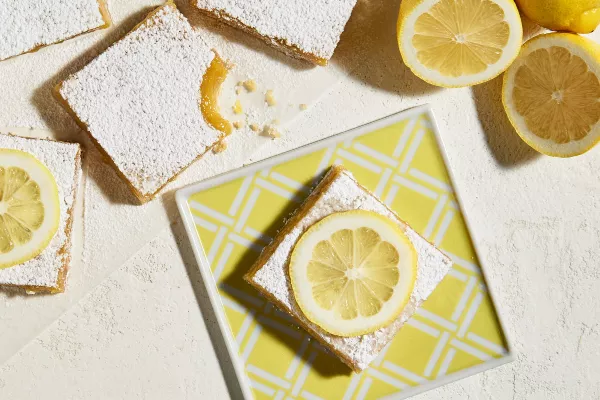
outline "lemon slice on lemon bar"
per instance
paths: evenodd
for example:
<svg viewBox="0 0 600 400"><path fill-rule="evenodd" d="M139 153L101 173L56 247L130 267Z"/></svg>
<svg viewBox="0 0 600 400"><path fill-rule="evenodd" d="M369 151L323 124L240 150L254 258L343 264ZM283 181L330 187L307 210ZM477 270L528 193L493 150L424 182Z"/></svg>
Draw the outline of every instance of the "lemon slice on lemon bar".
<svg viewBox="0 0 600 400"><path fill-rule="evenodd" d="M600 46L589 39L571 33L553 33L535 37L524 45L519 57L504 75L503 101L506 112L516 131L526 143L543 154L561 157L569 157L584 153L600 141Z"/></svg>
<svg viewBox="0 0 600 400"><path fill-rule="evenodd" d="M22 263L39 255L47 246L58 230L60 215L60 208L57 184L52 174L45 165L32 155L22 151L10 149L0 149L0 269L6 268Z"/></svg>
<svg viewBox="0 0 600 400"><path fill-rule="evenodd" d="M445 87L457 87L470 86L490 80L506 70L517 56L522 43L522 25L518 10L513 0L402 0L398 22L398 40L401 54L406 65L420 78L434 85Z"/></svg>
<svg viewBox="0 0 600 400"><path fill-rule="evenodd" d="M292 288L297 304L308 319L325 331L334 335L348 337L370 333L393 322L406 306L414 287L417 273L417 254L405 233L394 222L379 214L369 211L355 210L332 214L309 228L300 238L291 255L289 271Z"/></svg>

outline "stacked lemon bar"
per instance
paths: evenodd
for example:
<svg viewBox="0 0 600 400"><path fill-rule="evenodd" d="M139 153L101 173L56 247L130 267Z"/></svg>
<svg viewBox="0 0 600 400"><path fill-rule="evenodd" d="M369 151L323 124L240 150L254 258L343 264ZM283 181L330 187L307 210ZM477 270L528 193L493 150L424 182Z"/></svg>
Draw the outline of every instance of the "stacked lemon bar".
<svg viewBox="0 0 600 400"><path fill-rule="evenodd" d="M231 125L220 116L217 102L218 92L228 70L226 63L213 51L171 1L154 11L129 33L82 69L57 86L56 93L60 101L76 119L141 202L150 201L167 184L189 165L199 158L231 131Z"/></svg>
<svg viewBox="0 0 600 400"><path fill-rule="evenodd" d="M353 370L360 371L367 367L427 298L448 272L452 264L451 260L412 229L375 196L357 182L349 171L340 166L334 166L327 174L307 199L284 225L244 278L282 310L290 315L307 331Z"/></svg>

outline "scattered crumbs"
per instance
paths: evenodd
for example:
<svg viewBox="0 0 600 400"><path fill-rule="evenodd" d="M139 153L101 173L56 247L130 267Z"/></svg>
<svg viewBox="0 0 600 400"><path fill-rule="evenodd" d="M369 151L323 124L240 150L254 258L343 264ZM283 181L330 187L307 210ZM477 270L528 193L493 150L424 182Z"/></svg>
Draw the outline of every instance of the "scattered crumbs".
<svg viewBox="0 0 600 400"><path fill-rule="evenodd" d="M257 86L254 80L250 79L251 80L245 80L247 81L243 82L243 87L249 92L253 92L256 90Z"/></svg>
<svg viewBox="0 0 600 400"><path fill-rule="evenodd" d="M234 113L240 115L238 114L242 114L243 110L240 100L238 99L232 107Z"/></svg>
<svg viewBox="0 0 600 400"><path fill-rule="evenodd" d="M212 150L214 154L217 154L223 152L227 147L225 140L221 140L221 141L214 145Z"/></svg>
<svg viewBox="0 0 600 400"><path fill-rule="evenodd" d="M300 104L299 107L300 110L303 111L307 110L308 107L307 104Z"/></svg>
<svg viewBox="0 0 600 400"><path fill-rule="evenodd" d="M240 95L242 93L243 89L242 87L236 87L235 93L237 94L235 95Z"/></svg>
<svg viewBox="0 0 600 400"><path fill-rule="evenodd" d="M271 107L276 105L277 104L275 99L273 90L267 90L266 94L265 95L265 100L268 105L269 106Z"/></svg>
<svg viewBox="0 0 600 400"><path fill-rule="evenodd" d="M279 138L281 135L279 131L272 126L270 124L263 129L262 135L265 136L269 137L273 139Z"/></svg>
<svg viewBox="0 0 600 400"><path fill-rule="evenodd" d="M260 128L257 124L250 124L249 126L252 131L257 132L261 129Z"/></svg>
<svg viewBox="0 0 600 400"><path fill-rule="evenodd" d="M244 86L244 82L242 81L237 81L239 82L235 85L238 87L240 87Z"/></svg>
<svg viewBox="0 0 600 400"><path fill-rule="evenodd" d="M234 124L233 125L235 129L240 129L244 127L244 121L236 121L232 123Z"/></svg>

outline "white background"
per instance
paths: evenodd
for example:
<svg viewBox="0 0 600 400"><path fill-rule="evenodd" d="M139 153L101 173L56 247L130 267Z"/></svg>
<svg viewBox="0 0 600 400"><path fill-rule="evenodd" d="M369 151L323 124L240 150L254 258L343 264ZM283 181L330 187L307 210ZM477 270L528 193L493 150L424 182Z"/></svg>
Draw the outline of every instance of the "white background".
<svg viewBox="0 0 600 400"><path fill-rule="evenodd" d="M319 83L325 96L289 128L282 139L267 144L250 159L257 160L410 107L431 102L475 237L488 268L486 272L517 354L515 362L416 397L422 399L600 399L600 194L600 148L573 159L561 160L537 155L518 138L505 117L500 100L501 78L470 89L440 90L418 80L402 64L394 38L398 1L360 0L330 67L335 74L334 85ZM214 328L198 272L169 193L145 207L132 207L128 193L109 169L100 163L94 150L87 153L88 177L85 190L85 244L80 269L73 271L66 295L30 299L0 291L0 399L139 399L225 398L228 392L208 332ZM157 1L108 0L115 27L0 63L0 127L33 127L46 129L63 138L80 139L83 135L49 95L54 84L76 70L138 22ZM257 41L248 40L251 50L285 62ZM192 169L180 182L194 181L203 175ZM214 158L215 169L227 167ZM228 38L239 38L234 31Z"/></svg>

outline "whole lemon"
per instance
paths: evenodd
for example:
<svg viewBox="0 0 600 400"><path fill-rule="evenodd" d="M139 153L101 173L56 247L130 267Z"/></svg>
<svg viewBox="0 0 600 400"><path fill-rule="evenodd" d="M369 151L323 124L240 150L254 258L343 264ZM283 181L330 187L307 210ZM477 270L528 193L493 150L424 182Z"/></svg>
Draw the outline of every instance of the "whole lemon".
<svg viewBox="0 0 600 400"><path fill-rule="evenodd" d="M534 22L545 28L556 31L568 31L578 33L589 33L595 30L600 22L600 0L516 0L519 9L529 18Z"/></svg>

